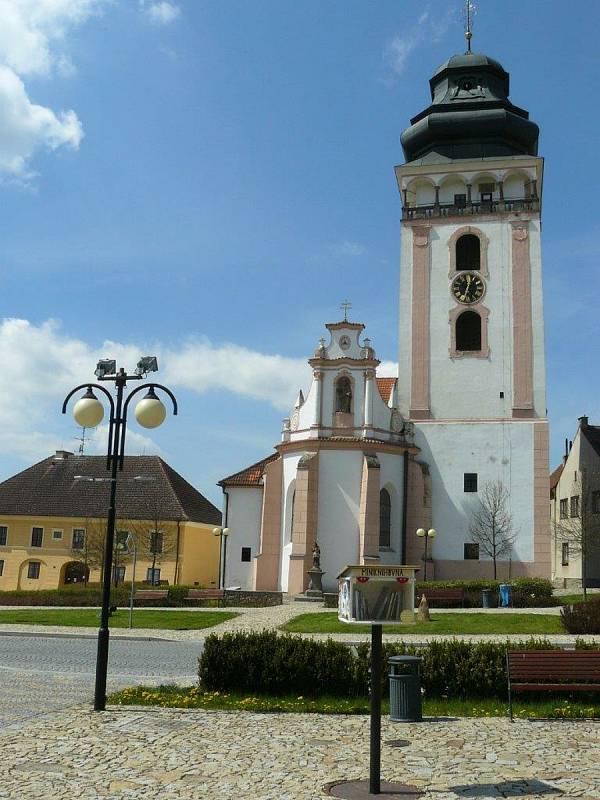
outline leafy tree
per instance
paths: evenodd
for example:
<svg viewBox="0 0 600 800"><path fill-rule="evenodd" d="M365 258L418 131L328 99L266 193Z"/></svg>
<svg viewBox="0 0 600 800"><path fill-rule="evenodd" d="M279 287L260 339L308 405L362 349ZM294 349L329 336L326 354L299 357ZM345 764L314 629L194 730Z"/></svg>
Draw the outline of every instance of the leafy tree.
<svg viewBox="0 0 600 800"><path fill-rule="evenodd" d="M469 530L472 541L478 543L481 549L493 562L493 578L497 579L497 561L509 556L516 537L513 527L513 523L509 508L510 494L501 480L485 483L479 494L477 507L473 512Z"/></svg>

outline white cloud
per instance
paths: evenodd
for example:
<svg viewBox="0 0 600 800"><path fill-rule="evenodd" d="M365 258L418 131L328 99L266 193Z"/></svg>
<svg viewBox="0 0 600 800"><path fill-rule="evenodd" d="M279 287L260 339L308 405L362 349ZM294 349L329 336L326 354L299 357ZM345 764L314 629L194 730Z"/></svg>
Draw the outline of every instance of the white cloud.
<svg viewBox="0 0 600 800"><path fill-rule="evenodd" d="M388 44L384 54L386 62L396 75L401 75L406 69L410 55L422 44L439 42L444 36L454 17L454 12L452 8L442 16L436 16L427 8L422 13L418 19L416 24L401 34L396 35Z"/></svg>
<svg viewBox="0 0 600 800"><path fill-rule="evenodd" d="M310 372L305 359L293 359L278 355L263 354L232 344L214 346L206 339L190 340L180 352L165 352L163 358L165 380L173 385L183 386L199 393L217 389L223 389L258 400L264 400L280 410L289 411L300 386L306 386L310 378Z"/></svg>
<svg viewBox="0 0 600 800"><path fill-rule="evenodd" d="M52 430L59 430L61 404L67 393L76 385L95 380L93 373L99 358L115 357L118 365L132 370L143 353L150 352L158 355L160 371L155 379L175 390L185 388L199 395L212 391L224 391L266 403L287 414L291 409L299 388L308 389L312 373L305 359L262 353L230 343L215 345L205 338L188 340L179 348L166 348L158 344L105 342L98 346L67 335L53 319L37 325L22 319L6 319L0 322L0 361L4 386L11 389L0 393L0 452L21 458L27 462L45 457L56 448L74 448L75 422L68 441ZM128 452L147 453L161 452L153 440L132 426L128 428ZM88 452L104 453L106 445L106 427L103 423L96 432L88 432ZM382 362L378 370L380 376L397 376L397 363Z"/></svg>
<svg viewBox="0 0 600 800"><path fill-rule="evenodd" d="M357 257L366 254L366 247L358 243L347 240L345 240L332 247L332 251L335 256L342 257Z"/></svg>
<svg viewBox="0 0 600 800"><path fill-rule="evenodd" d="M82 125L74 111L60 112L58 115L48 108L32 103L28 96L22 81L10 68L0 65L0 172L10 177L26 180L32 176L28 163L33 154L42 147L53 150L65 144L77 150L83 136Z"/></svg>
<svg viewBox="0 0 600 800"><path fill-rule="evenodd" d="M65 48L68 34L73 27L81 24L113 0L0 0L0 127L0 175L25 182L33 176L28 163L36 152L43 149L54 150L63 146L78 147L83 135L82 126L74 110L54 111L32 101L23 80L33 76L49 78L56 72L63 76L73 72L74 67Z"/></svg>
<svg viewBox="0 0 600 800"><path fill-rule="evenodd" d="M166 0L161 0L158 2L146 2L146 0L141 0L140 4L143 8L150 21L158 25L166 25L171 23L177 19L181 14L181 10L179 6Z"/></svg>
<svg viewBox="0 0 600 800"><path fill-rule="evenodd" d="M289 411L300 386L306 386L310 379L310 371L305 360L259 353L231 344L216 346L206 339L188 341L178 350L108 341L97 347L65 334L57 322L51 320L38 325L19 319L5 319L0 324L0 357L4 385L11 389L0 394L0 452L21 458L27 462L45 457L56 448L73 448L72 439L67 442L51 431L60 423L60 406L65 395L76 385L95 380L93 372L99 358L114 357L118 364L130 369L134 368L141 354L150 350L159 357L160 374L157 378L173 389L186 388L198 394L213 390L224 390L246 397L267 402L279 410ZM129 452L159 452L153 440L130 428L127 433ZM104 452L106 432L101 428L90 437L91 451Z"/></svg>

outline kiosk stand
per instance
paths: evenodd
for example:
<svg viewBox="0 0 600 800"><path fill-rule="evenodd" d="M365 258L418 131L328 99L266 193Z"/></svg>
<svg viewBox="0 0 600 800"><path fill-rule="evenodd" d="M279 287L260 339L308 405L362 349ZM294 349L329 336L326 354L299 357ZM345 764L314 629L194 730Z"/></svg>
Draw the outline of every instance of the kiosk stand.
<svg viewBox="0 0 600 800"><path fill-rule="evenodd" d="M338 619L343 622L371 625L370 738L370 772L369 781L345 781L329 784L324 788L330 796L341 798L360 798L378 795L383 798L390 797L418 797L423 794L415 787L381 781L380 769L381 761L381 702L382 680L382 624L415 624L415 574L420 567L403 565L358 565L346 567L338 576Z"/></svg>

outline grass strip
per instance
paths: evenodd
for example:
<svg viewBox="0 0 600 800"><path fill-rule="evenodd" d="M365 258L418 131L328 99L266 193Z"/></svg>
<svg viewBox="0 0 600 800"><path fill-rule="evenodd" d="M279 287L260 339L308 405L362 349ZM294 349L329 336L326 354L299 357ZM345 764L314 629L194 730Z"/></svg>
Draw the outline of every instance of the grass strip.
<svg viewBox="0 0 600 800"><path fill-rule="evenodd" d="M140 629L183 630L199 630L215 626L239 615L233 612L189 611L174 611L150 609L133 609L133 627ZM59 609L20 609L0 611L0 624L10 624L99 628L100 614L99 610L82 608L69 610ZM120 609L110 616L110 628L129 628L129 609Z"/></svg>
<svg viewBox="0 0 600 800"><path fill-rule="evenodd" d="M411 635L426 635L495 634L558 634L565 633L559 617L555 615L529 614L486 614L482 613L438 614L431 612L431 622L412 625L384 625L383 632L401 634L409 639ZM369 626L343 623L339 621L336 612L299 614L280 627L284 631L298 633L369 633Z"/></svg>
<svg viewBox="0 0 600 800"><path fill-rule="evenodd" d="M309 713L355 715L369 714L369 698L344 698L323 696L315 698L290 696L279 697L217 692L205 692L197 687L188 688L175 685L156 687L130 687L108 697L109 704L125 706L129 705L229 711L249 711L257 713ZM439 698L424 698L423 713L426 717L499 717L508 716L508 707L505 702L495 699L483 699L463 700ZM536 702L517 702L513 704L514 716L521 719L536 718L565 719L600 718L600 705L560 699ZM382 715L389 715L389 700L382 699Z"/></svg>

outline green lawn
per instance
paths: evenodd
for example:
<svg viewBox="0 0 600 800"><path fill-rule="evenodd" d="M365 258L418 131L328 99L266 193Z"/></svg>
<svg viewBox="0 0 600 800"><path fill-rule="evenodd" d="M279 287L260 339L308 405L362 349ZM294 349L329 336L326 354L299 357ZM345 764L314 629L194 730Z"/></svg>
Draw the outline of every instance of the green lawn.
<svg viewBox="0 0 600 800"><path fill-rule="evenodd" d="M174 611L150 609L133 609L133 627L147 629L182 630L196 630L212 627L238 615L232 612L190 611ZM0 611L0 624L56 625L61 626L99 627L99 610L87 608L67 609L17 609ZM121 609L111 615L109 625L113 628L127 628L129 624L129 610Z"/></svg>
<svg viewBox="0 0 600 800"><path fill-rule="evenodd" d="M108 697L108 704L154 706L173 708L192 708L218 710L243 710L262 713L313 713L336 714L369 714L369 698L344 698L324 696L315 698L290 696L282 697L215 692L204 692L197 687L189 688L172 685L157 687L131 687ZM425 717L502 717L508 715L507 702L496 699L479 699L465 700L424 698L423 713ZM600 718L600 705L562 699L537 702L524 702L516 701L513 705L514 716L518 718ZM389 712L389 700L382 699L382 714L386 716Z"/></svg>
<svg viewBox="0 0 600 800"><path fill-rule="evenodd" d="M558 616L550 615L462 613L435 614L433 611L430 623L419 623L415 625L387 625L382 629L387 633L396 633L408 636L419 634L447 634L451 635L470 634L559 634L565 632ZM336 612L302 614L293 618L280 629L284 631L302 633L369 633L371 627L367 625L346 624L339 622Z"/></svg>

